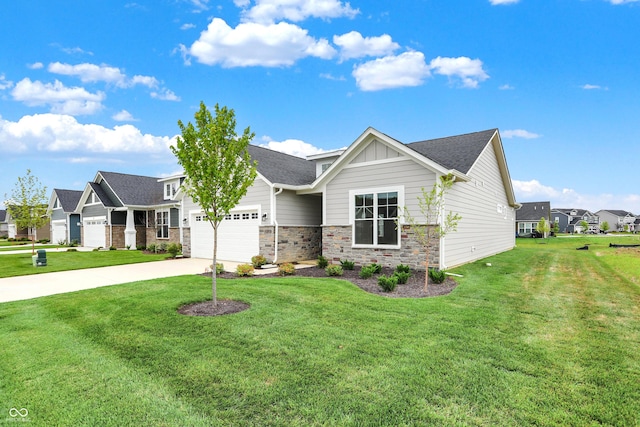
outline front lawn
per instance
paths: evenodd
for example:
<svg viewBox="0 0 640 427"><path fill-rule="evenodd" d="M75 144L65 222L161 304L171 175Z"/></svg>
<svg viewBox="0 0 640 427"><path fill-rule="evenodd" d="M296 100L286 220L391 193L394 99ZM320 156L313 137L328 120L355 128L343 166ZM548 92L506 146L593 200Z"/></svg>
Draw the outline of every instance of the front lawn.
<svg viewBox="0 0 640 427"><path fill-rule="evenodd" d="M153 261L166 259L167 254L147 254L140 251L95 251L87 252L71 251L73 252L64 251L62 252L47 252L47 266L37 267L33 267L31 253L20 254L0 255L0 278L71 270L109 266Z"/></svg>
<svg viewBox="0 0 640 427"><path fill-rule="evenodd" d="M465 277L449 296L417 299L392 299L366 293L344 280L291 277L272 279L219 280L218 296L249 302L252 308L234 315L206 318L181 316L175 311L181 305L210 298L210 278L189 276L128 284L0 305L0 411L25 408L31 425L274 425L281 426L440 425L564 425L638 425L640 421L640 287L595 250L575 251L575 245L558 240L545 244L519 242L518 249L454 270Z"/></svg>

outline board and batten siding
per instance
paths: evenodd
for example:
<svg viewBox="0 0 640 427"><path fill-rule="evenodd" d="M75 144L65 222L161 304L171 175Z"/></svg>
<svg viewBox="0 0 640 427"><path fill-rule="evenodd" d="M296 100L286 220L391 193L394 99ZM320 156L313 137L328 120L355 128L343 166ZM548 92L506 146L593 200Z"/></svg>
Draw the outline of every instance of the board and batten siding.
<svg viewBox="0 0 640 427"><path fill-rule="evenodd" d="M480 259L511 249L515 246L515 209L509 203L493 146L490 142L469 172L470 182L456 182L445 196L445 210L460 214L462 218L458 224L457 231L449 233L445 238L443 249L444 258L442 262L445 269Z"/></svg>
<svg viewBox="0 0 640 427"><path fill-rule="evenodd" d="M350 190L363 190L397 186L404 186L404 198L405 204L413 216L418 216L419 209L417 200L417 196L421 194L421 187L430 189L435 181L435 173L430 171L423 166L406 157L399 157L395 160L375 164L359 163L352 164L344 169L326 185L326 225L349 225L349 208L350 204L349 195Z"/></svg>
<svg viewBox="0 0 640 427"><path fill-rule="evenodd" d="M293 191L289 190L285 190L276 196L276 213L278 225L283 226L319 226L322 221L322 197L311 195L298 195Z"/></svg>
<svg viewBox="0 0 640 427"><path fill-rule="evenodd" d="M106 216L107 214L107 210L102 204L98 203L99 204L86 205L83 207L82 212L82 216L86 218L101 216Z"/></svg>

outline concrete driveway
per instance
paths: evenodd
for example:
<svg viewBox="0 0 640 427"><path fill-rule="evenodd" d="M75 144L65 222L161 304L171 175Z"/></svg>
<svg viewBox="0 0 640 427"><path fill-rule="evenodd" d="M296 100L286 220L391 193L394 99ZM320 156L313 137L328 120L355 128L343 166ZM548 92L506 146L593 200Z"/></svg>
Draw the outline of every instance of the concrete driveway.
<svg viewBox="0 0 640 427"><path fill-rule="evenodd" d="M184 275L204 273L211 264L211 260L195 258L186 258L173 260L158 261L135 264L39 274L0 279L0 303L35 298L39 297L131 282ZM234 271L238 263L222 261L227 271Z"/></svg>

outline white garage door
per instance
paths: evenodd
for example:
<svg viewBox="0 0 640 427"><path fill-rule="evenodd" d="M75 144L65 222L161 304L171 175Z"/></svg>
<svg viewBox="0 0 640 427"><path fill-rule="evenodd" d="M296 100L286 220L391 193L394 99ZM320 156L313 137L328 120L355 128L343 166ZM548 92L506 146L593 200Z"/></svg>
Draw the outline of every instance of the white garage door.
<svg viewBox="0 0 640 427"><path fill-rule="evenodd" d="M86 218L83 220L84 234L84 239L83 246L88 247L94 248L101 247L105 247L105 225L104 223L106 219L105 217L99 218Z"/></svg>
<svg viewBox="0 0 640 427"><path fill-rule="evenodd" d="M223 220L219 227L217 259L221 260L241 262L250 262L252 257L259 254L259 232L260 218L257 210L247 210L245 211L234 211ZM191 215L191 257L200 258L213 259L213 228L202 213Z"/></svg>
<svg viewBox="0 0 640 427"><path fill-rule="evenodd" d="M55 244L62 242L66 242L67 238L66 221L61 220L59 221L52 221L52 233L51 242Z"/></svg>

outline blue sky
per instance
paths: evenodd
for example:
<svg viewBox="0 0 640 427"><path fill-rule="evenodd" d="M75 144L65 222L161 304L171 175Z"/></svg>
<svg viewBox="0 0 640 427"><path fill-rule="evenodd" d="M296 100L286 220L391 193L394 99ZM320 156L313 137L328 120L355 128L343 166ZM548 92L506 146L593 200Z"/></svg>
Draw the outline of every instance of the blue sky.
<svg viewBox="0 0 640 427"><path fill-rule="evenodd" d="M239 132L249 125L256 134L255 143L300 156L349 146L369 125L405 143L499 127L518 202L550 200L553 206L591 209L624 209L640 215L640 0L407 0L403 1L269 0L40 1L32 0L5 3L1 15L0 91L0 201L29 168L47 188L81 189L100 170L158 176L180 172L168 147L179 132L177 120L190 121L202 100L212 109L216 103L235 109Z"/></svg>

